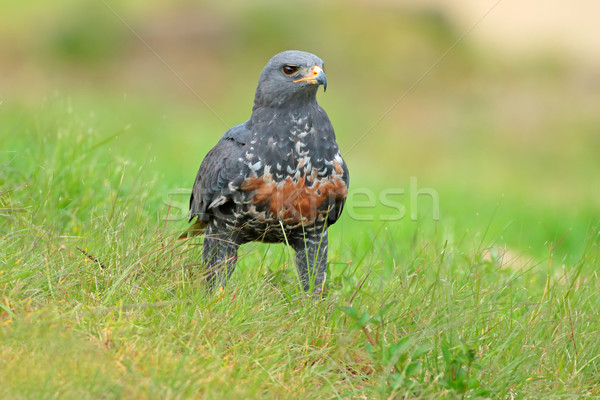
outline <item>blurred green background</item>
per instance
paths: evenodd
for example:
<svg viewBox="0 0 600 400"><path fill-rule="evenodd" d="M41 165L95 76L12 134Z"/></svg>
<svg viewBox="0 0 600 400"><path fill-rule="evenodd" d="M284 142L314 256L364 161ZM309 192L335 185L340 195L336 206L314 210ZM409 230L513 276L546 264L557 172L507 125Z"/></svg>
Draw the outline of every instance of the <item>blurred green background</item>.
<svg viewBox="0 0 600 400"><path fill-rule="evenodd" d="M383 226L405 232L421 229L440 232L444 240L488 233L487 245L502 246L528 257L547 257L548 247L562 241L558 251L566 258L577 259L590 232L598 228L600 199L600 70L592 48L584 47L575 33L551 26L537 26L526 18L549 19L531 4L511 5L479 2L476 8L445 2L350 1L283 3L268 1L251 2L183 1L101 1L83 2L66 0L57 2L29 1L22 2L2 1L0 20L0 122L3 136L24 129L38 130L48 142L58 137L55 128L66 121L86 133L96 135L115 158L138 166L142 177L158 185L147 204L161 222L170 211L173 231L185 228L186 198L180 191L190 188L201 160L227 128L248 119L259 73L270 56L288 48L313 52L325 60L330 90L317 96L333 122L342 152L350 167L352 192L347 207L366 201L363 192L403 189L406 195L393 198L407 209L405 218L384 222L378 217L394 210L378 202L370 221L355 221L347 211L339 225L359 234L375 232ZM439 194L440 221L433 221L428 196L419 196L418 221L410 221L410 177L417 178L418 188L429 188ZM15 147L2 149L7 160L15 156ZM5 146L19 140L5 137ZM372 214L362 208L357 213Z"/></svg>

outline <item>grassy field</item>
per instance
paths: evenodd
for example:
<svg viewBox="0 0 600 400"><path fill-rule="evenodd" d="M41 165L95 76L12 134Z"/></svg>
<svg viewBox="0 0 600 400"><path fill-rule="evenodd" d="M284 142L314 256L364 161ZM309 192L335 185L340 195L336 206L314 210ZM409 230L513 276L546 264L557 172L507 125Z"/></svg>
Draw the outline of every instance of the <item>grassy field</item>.
<svg viewBox="0 0 600 400"><path fill-rule="evenodd" d="M597 155L600 100L593 89L598 75L588 76L558 56L532 55L530 59L508 60L472 45L458 46L430 75L398 102L416 80L460 36L434 14L393 16L385 11L365 11L365 23L350 32L346 27L357 15L325 5L319 18L331 21L327 42L295 37L298 47L312 49L328 61L329 90L318 99L330 114L351 173L351 193L342 219L331 228L327 295L320 299L304 296L300 291L291 250L277 245L250 244L242 247L238 267L224 292L205 294L199 263L202 239L181 242L174 239L186 228L187 196L202 158L226 128L248 117L255 83L269 47L251 48L286 18L286 8L262 15L259 9L238 11L262 20L261 28L241 23L236 34L249 42L225 42L240 54L231 57L201 46L220 62L199 64L197 74L214 74L214 83L200 81L197 91L211 104L215 114L183 89L144 89L150 79L170 88L174 76L151 56L143 62L160 66L140 71L139 87L127 68L141 63L135 50L131 59L101 62L76 46L79 33L89 31L76 24L40 38L15 40L20 47L45 45L58 37L48 53L32 52L34 62L58 63L55 91L34 79L21 91L5 85L0 109L0 399L346 398L492 398L523 399L600 398L600 277L600 166ZM10 33L27 12L15 6L13 23L0 28ZM380 34L377 44L361 39L375 28ZM347 33L355 47L334 47ZM1 61L16 64L16 49ZM244 59L249 64L240 74L232 74ZM365 64L374 68L365 80ZM117 64L126 72L114 77ZM397 45L398 54L383 51Z"/></svg>

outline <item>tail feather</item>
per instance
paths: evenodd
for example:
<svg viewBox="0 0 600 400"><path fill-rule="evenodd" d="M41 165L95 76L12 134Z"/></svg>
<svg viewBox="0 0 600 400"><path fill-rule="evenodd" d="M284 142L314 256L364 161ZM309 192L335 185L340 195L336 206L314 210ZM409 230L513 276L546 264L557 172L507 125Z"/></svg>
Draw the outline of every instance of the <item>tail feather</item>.
<svg viewBox="0 0 600 400"><path fill-rule="evenodd" d="M178 237L179 240L183 240L189 238L199 235L203 234L204 231L207 224L205 221L196 220L193 225L192 225L183 233Z"/></svg>

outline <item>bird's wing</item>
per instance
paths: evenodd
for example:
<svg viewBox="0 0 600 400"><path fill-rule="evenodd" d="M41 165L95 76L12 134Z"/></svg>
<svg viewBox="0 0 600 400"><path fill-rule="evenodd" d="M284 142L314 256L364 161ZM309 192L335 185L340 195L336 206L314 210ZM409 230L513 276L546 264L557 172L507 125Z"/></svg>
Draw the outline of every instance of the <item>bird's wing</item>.
<svg viewBox="0 0 600 400"><path fill-rule="evenodd" d="M238 160L243 156L248 131L244 125L239 125L226 132L219 142L209 152L204 159L197 174L190 200L190 212L189 217L190 221L197 217L200 223L208 221L212 209L227 202L232 196L237 180L243 180L241 168L243 164Z"/></svg>
<svg viewBox="0 0 600 400"><path fill-rule="evenodd" d="M346 200L345 194L343 197L336 197L332 209L331 209L327 218L327 224L332 225L338 220L342 213L344 205ZM347 194L347 189L349 186L349 172L347 166L344 161L341 165L342 170L343 168L342 180L345 185L346 191Z"/></svg>

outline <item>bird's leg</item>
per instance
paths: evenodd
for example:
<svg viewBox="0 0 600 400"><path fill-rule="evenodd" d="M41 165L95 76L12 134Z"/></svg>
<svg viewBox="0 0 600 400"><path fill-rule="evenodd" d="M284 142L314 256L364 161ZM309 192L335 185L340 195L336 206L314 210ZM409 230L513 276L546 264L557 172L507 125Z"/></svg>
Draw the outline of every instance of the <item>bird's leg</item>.
<svg viewBox="0 0 600 400"><path fill-rule="evenodd" d="M239 244L232 233L220 233L210 224L206 230L203 244L202 263L205 269L205 275L209 290L213 290L215 286L224 287L235 268Z"/></svg>
<svg viewBox="0 0 600 400"><path fill-rule="evenodd" d="M328 240L327 231L324 232L306 233L305 237L290 243L296 252L296 263L299 276L304 290L308 292L312 289L317 292L322 291L326 273L328 246Z"/></svg>

